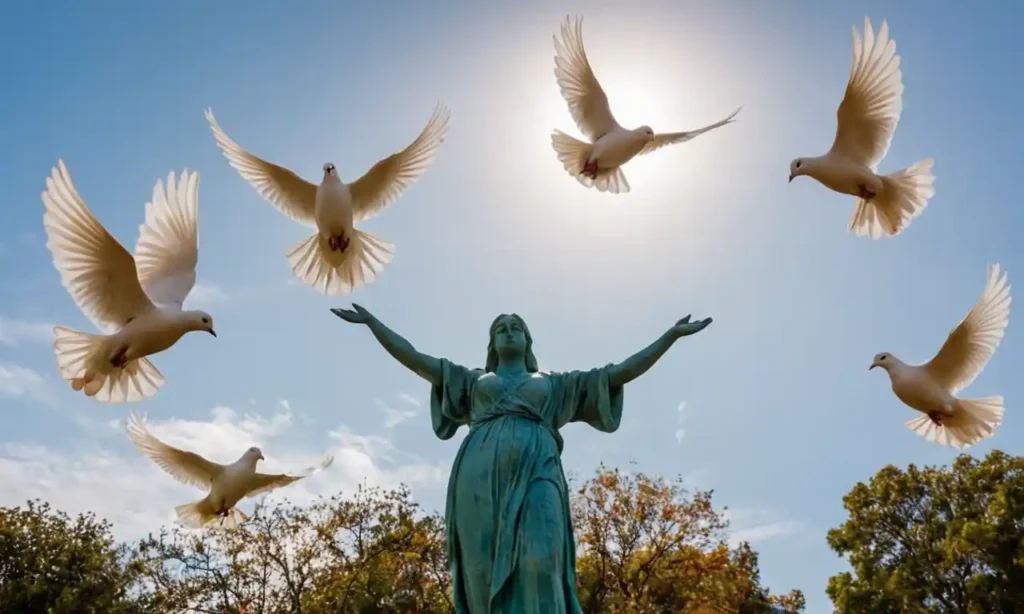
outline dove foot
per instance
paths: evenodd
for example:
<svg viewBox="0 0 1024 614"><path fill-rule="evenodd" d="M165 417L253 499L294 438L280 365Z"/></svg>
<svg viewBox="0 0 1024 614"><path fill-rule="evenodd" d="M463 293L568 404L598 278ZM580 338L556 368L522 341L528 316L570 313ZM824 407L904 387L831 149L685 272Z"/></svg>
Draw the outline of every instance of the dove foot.
<svg viewBox="0 0 1024 614"><path fill-rule="evenodd" d="M875 198L876 194L870 190L863 184L858 184L858 196L862 199L870 201Z"/></svg>
<svg viewBox="0 0 1024 614"><path fill-rule="evenodd" d="M128 349L127 346L122 348L111 358L110 362L112 366L119 369L123 368L127 365L128 361L126 354Z"/></svg>
<svg viewBox="0 0 1024 614"><path fill-rule="evenodd" d="M938 412L929 412L928 415L932 422L938 426L943 426L942 415Z"/></svg>
<svg viewBox="0 0 1024 614"><path fill-rule="evenodd" d="M597 174L598 170L598 164L596 160L594 161L588 161L584 167L580 174L588 177L592 179L596 179Z"/></svg>
<svg viewBox="0 0 1024 614"><path fill-rule="evenodd" d="M333 251L339 251L344 252L350 244L350 240L344 235L339 235L338 237L332 236L328 237L328 247Z"/></svg>

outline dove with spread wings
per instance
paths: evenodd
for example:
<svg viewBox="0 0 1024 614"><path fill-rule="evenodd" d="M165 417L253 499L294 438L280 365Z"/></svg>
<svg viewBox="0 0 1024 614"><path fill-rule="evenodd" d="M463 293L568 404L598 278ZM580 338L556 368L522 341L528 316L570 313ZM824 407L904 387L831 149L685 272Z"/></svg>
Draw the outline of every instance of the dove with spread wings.
<svg viewBox="0 0 1024 614"><path fill-rule="evenodd" d="M195 285L198 254L198 173L185 171L176 179L172 171L165 186L159 179L146 206L134 258L94 217L75 188L62 159L47 180L42 199L45 209L43 220L49 249L63 284L81 310L106 334L98 335L55 326L54 354L62 376L76 390L104 403L134 402L153 395L164 383L164 378L147 357L171 348L187 331L204 331L216 337L211 314L196 310L183 310L183 303Z"/></svg>
<svg viewBox="0 0 1024 614"><path fill-rule="evenodd" d="M847 229L859 236L869 236L875 239L899 234L923 211L934 192L933 159L923 159L906 168L887 175L877 175L877 166L886 155L902 111L903 86L900 56L895 53L895 42L890 39L888 25L883 21L877 37L866 17L863 42L855 26L853 30L853 63L844 97L837 111L837 129L831 149L823 156L798 158L791 162L789 181L799 176L809 176L833 191L858 197Z"/></svg>
<svg viewBox="0 0 1024 614"><path fill-rule="evenodd" d="M334 163L323 164L323 176L319 185L305 181L292 171L255 156L230 139L218 124L211 110L205 112L218 146L232 167L283 214L300 223L317 228L315 233L291 247L286 256L294 274L302 283L315 287L327 296L347 293L371 281L393 257L394 245L355 227L355 222L366 220L394 200L430 166L445 137L450 114L443 105L438 105L421 134L405 149L377 162L361 177L350 183L342 182Z"/></svg>
<svg viewBox="0 0 1024 614"><path fill-rule="evenodd" d="M201 528L219 519L222 528L235 528L249 517L235 506L244 497L255 497L307 477L331 465L333 457L328 455L317 465L293 475L285 474L264 474L256 471L256 464L265 458L258 447L249 447L235 463L224 465L210 461L195 453L179 449L164 443L150 432L143 417L131 412L126 422L128 434L134 445L162 469L181 483L210 490L204 499L193 503L177 506L175 510L180 522L190 528Z"/></svg>
<svg viewBox="0 0 1024 614"><path fill-rule="evenodd" d="M630 187L621 167L638 155L647 154L666 146L686 142L704 133L730 123L739 112L739 108L722 120L701 128L689 131L657 134L647 125L628 130L619 124L611 112L608 98L593 72L585 52L582 34L582 17L577 17L574 23L567 17L561 28L561 37L554 35L556 81L568 105L572 117L589 142L582 141L557 130L552 133L551 141L558 158L567 172L585 186L612 193L629 193Z"/></svg>
<svg viewBox="0 0 1024 614"><path fill-rule="evenodd" d="M955 395L973 381L992 357L1003 336L1009 320L1011 297L1006 272L1000 273L1000 265L992 265L989 270L987 283L979 300L955 329L951 332L935 357L922 365L907 365L891 353L885 352L876 355L869 369L883 368L889 375L893 392L903 403L924 414L905 423L912 431L932 442L962 448L992 436L1003 419L1003 398L999 395L973 399L959 399Z"/></svg>

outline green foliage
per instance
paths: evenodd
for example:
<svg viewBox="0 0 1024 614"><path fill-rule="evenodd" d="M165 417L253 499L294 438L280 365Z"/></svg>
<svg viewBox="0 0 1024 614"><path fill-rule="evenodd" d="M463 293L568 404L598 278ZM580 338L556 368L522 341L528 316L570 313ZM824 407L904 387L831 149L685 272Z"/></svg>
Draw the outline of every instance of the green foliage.
<svg viewBox="0 0 1024 614"><path fill-rule="evenodd" d="M137 611L127 593L137 569L134 565L124 563L125 548L115 546L108 522L96 520L92 514L84 514L72 519L64 513L51 510L48 503L30 501L25 508L0 508L0 611L24 614L117 614Z"/></svg>
<svg viewBox="0 0 1024 614"><path fill-rule="evenodd" d="M858 483L843 499L850 518L840 527L829 531L828 542L836 552L847 557L854 570L831 577L827 590L837 612L910 613L951 612L977 613L1024 612L1024 459L993 450L982 462L963 454L948 468L910 466L904 471L888 465L872 478L869 484Z"/></svg>

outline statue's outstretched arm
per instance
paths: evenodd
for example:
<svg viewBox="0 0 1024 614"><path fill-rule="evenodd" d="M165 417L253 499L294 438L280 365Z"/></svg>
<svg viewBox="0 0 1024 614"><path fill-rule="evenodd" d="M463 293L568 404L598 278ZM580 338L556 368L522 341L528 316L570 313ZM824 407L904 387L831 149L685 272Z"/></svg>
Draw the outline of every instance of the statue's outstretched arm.
<svg viewBox="0 0 1024 614"><path fill-rule="evenodd" d="M383 348L394 358L403 365L434 385L440 385L442 378L442 372L441 361L437 358L418 351L411 343L387 327L361 306L354 304L352 310L336 308L330 309L334 314L346 321L359 324L365 324L370 330Z"/></svg>
<svg viewBox="0 0 1024 614"><path fill-rule="evenodd" d="M648 371L679 338L697 333L702 330L712 322L711 317L691 324L689 315L679 321L650 345L623 361L609 368L609 383L613 386L621 386L634 380Z"/></svg>

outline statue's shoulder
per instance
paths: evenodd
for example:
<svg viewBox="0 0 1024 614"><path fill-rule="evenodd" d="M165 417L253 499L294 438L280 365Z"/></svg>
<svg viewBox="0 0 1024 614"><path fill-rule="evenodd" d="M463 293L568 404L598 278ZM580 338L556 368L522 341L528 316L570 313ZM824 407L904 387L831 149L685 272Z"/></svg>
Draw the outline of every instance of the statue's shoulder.
<svg viewBox="0 0 1024 614"><path fill-rule="evenodd" d="M464 365L443 357L439 359L446 369L456 370L474 377L479 377L486 374L485 370L482 368L477 368Z"/></svg>

